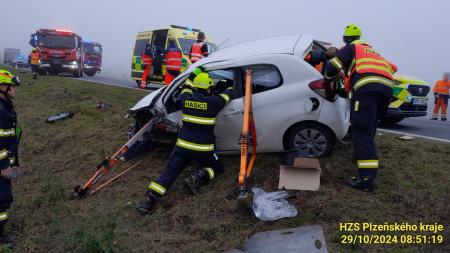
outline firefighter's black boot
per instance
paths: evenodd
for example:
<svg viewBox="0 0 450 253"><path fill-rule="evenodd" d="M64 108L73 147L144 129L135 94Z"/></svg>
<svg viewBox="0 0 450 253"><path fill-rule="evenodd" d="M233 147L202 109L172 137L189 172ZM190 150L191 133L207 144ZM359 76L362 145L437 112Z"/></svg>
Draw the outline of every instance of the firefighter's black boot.
<svg viewBox="0 0 450 253"><path fill-rule="evenodd" d="M184 179L184 184L187 190L190 194L195 195L197 194L200 187L200 186L204 185L208 183L210 179L207 171L203 168L198 170L194 174Z"/></svg>
<svg viewBox="0 0 450 253"><path fill-rule="evenodd" d="M441 121L447 121L447 118L445 117L441 117Z"/></svg>
<svg viewBox="0 0 450 253"><path fill-rule="evenodd" d="M139 213L144 215L149 213L154 206L159 200L160 198L154 193L149 190L147 190L145 194L145 199L139 203L136 207L136 208Z"/></svg>
<svg viewBox="0 0 450 253"><path fill-rule="evenodd" d="M6 223L1 223L0 226L0 245L3 247L11 249L14 249L15 247L14 241L8 236L4 234L4 224Z"/></svg>
<svg viewBox="0 0 450 253"><path fill-rule="evenodd" d="M356 189L367 192L373 192L375 188L374 179L372 179L368 177L350 177L346 182L347 185L355 189Z"/></svg>

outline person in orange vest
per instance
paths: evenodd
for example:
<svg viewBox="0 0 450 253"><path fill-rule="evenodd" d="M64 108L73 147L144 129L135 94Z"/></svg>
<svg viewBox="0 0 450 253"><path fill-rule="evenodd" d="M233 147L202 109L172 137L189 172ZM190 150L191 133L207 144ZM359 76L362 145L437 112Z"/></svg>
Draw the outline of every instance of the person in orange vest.
<svg viewBox="0 0 450 253"><path fill-rule="evenodd" d="M203 58L208 56L209 52L208 53L208 48L206 43L204 43L205 38L205 34L203 32L199 32L198 35L197 40L196 42L192 44L190 51L190 59L192 63L194 63L199 60Z"/></svg>
<svg viewBox="0 0 450 253"><path fill-rule="evenodd" d="M144 51L141 58L142 59L142 63L146 65L145 66L141 80L141 84L140 87L141 89L145 89L147 86L147 82L148 78L151 73L153 61L152 60L152 51L151 44L147 43L149 44L146 44Z"/></svg>
<svg viewBox="0 0 450 253"><path fill-rule="evenodd" d="M165 84L167 85L171 83L173 79L179 75L181 70L182 60L182 53L180 49L178 48L173 40L169 40L169 46L166 51L165 54L166 71L165 76Z"/></svg>
<svg viewBox="0 0 450 253"><path fill-rule="evenodd" d="M435 100L435 104L433 112L432 120L438 120L439 114L439 110L440 112L441 120L443 121L447 121L447 117L446 115L447 111L447 107L450 93L449 92L450 90L449 73L445 73L443 79L436 82L433 89Z"/></svg>
<svg viewBox="0 0 450 253"><path fill-rule="evenodd" d="M36 48L33 48L28 58L29 58L29 65L30 63L33 79L37 79L37 73L39 68L40 62L40 58L41 56L39 52Z"/></svg>
<svg viewBox="0 0 450 253"><path fill-rule="evenodd" d="M376 147L374 139L376 131L377 121L387 111L390 99L393 93L393 87L394 83L392 74L397 71L397 67L388 61L374 50L368 43L360 40L361 35L361 31L358 26L351 24L345 28L343 39L346 45L336 52L336 56L327 63L325 71L325 77L329 82L343 70L346 77L346 87L350 87L347 96L351 99L352 107L350 120L352 129L352 137L354 156L357 162L358 175L350 178L346 182L348 186L360 190L370 192L374 190L375 186L374 182L378 172L379 164Z"/></svg>

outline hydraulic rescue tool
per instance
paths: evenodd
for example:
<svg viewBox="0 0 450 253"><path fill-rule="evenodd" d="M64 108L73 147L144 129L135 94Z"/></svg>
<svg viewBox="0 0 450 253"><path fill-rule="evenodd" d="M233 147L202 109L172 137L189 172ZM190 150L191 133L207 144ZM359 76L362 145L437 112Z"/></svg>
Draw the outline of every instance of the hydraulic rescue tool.
<svg viewBox="0 0 450 253"><path fill-rule="evenodd" d="M251 174L256 157L256 147L257 145L256 132L253 114L252 103L252 89L251 70L247 68L246 73L246 80L244 102L244 106L243 125L241 134L240 139L241 148L240 163L239 184L238 191L238 198L245 198L247 195L247 183ZM248 145L251 144L252 148L250 159L249 160L248 153Z"/></svg>
<svg viewBox="0 0 450 253"><path fill-rule="evenodd" d="M152 130L155 124L161 118L156 115L151 119L134 135L129 139L127 143L120 148L116 153L109 158L104 159L97 167L97 170L91 178L82 186L75 186L73 197L77 199L86 196L90 190L93 190L93 186L97 183L99 179L115 166L122 157L122 160L124 156L136 142L142 138L145 133Z"/></svg>

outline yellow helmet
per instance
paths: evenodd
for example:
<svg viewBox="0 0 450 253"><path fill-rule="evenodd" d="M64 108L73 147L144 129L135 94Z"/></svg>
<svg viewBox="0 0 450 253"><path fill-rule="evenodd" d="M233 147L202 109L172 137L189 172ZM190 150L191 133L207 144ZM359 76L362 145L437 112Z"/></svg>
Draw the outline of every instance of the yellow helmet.
<svg viewBox="0 0 450 253"><path fill-rule="evenodd" d="M209 88L214 87L215 84L212 78L206 73L200 73L194 78L193 83L193 87L201 89L205 89L205 90Z"/></svg>
<svg viewBox="0 0 450 253"><path fill-rule="evenodd" d="M347 26L344 31L344 37L361 37L362 33L360 28L356 25L355 24L351 24Z"/></svg>
<svg viewBox="0 0 450 253"><path fill-rule="evenodd" d="M6 70L2 69L0 69L0 85L11 85L13 86L20 85L20 81L18 77L15 76L10 72Z"/></svg>

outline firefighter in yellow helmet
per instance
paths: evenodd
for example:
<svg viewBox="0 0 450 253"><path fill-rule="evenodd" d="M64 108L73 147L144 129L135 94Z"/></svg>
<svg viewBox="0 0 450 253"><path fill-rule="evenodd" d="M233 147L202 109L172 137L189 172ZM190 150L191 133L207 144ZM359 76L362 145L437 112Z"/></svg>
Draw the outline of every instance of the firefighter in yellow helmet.
<svg viewBox="0 0 450 253"><path fill-rule="evenodd" d="M15 178L16 174L12 167L19 165L18 160L18 145L21 131L17 124L17 118L12 101L16 95L16 86L20 84L19 78L14 76L11 72L1 69L0 70L0 172L1 170L0 179L0 244L5 247L9 248L13 248L14 244L11 238L6 235L4 228L9 216L8 211L13 202L13 198L11 186L11 178Z"/></svg>
<svg viewBox="0 0 450 253"><path fill-rule="evenodd" d="M343 38L346 45L337 51L335 57L330 60L327 65L325 71L325 77L331 82L332 78L342 71L344 72L345 86L345 94L350 98L352 106L351 115L351 122L353 149L354 155L357 161L358 175L350 178L346 183L351 187L356 189L370 192L374 190L374 182L377 175L379 164L376 147L374 139L378 119L387 111L390 99L393 92L393 73L397 70L396 66L387 60L378 53L366 42L360 40L362 33L360 28L354 24L350 24L345 28Z"/></svg>
<svg viewBox="0 0 450 253"><path fill-rule="evenodd" d="M216 117L219 113L232 98L233 92L233 86L229 87L219 94L215 95L212 92L215 86L214 80L200 68L196 68L184 84L177 102L178 107L182 110L182 119L183 125L179 132L177 141L165 169L158 178L150 183L145 194L145 198L137 207L138 211L143 214L147 214L154 206L159 199L164 196L171 185L186 166L192 161L198 162L198 169L194 174L184 179L184 183L188 192L195 195L200 186L204 185L219 175L223 173L223 166L219 160L215 152L215 137L214 132Z"/></svg>

